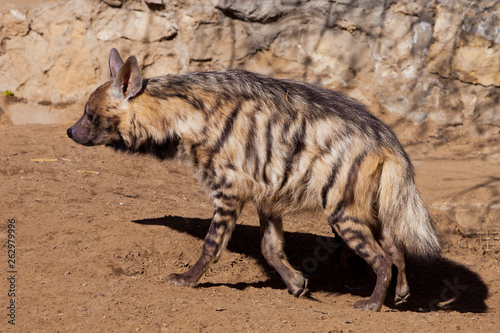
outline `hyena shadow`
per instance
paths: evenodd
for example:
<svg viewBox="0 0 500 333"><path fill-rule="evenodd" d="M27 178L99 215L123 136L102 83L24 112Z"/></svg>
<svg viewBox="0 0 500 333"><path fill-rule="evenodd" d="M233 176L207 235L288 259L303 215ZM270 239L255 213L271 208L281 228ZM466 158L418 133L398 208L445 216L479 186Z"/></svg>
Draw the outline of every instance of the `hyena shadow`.
<svg viewBox="0 0 500 333"><path fill-rule="evenodd" d="M363 297L369 297L376 281L376 276L363 260L353 254L338 238L319 236L311 233L293 232L285 232L285 249L291 264L309 279L309 288L313 296L315 292L324 292L334 294L350 294ZM447 259L443 258L431 263L421 263L408 260L407 272L411 295L407 302L396 306L392 300L395 296L389 292L384 304L390 308L406 311L423 312L444 310L451 311L480 313L488 311L485 301L488 296L488 288L479 275L460 264ZM197 288L207 288L220 285L242 290L248 287L262 288L287 289L278 273L269 266L260 251L260 228L256 226L237 225L226 250L253 257L264 268L268 280L252 283L241 282L236 284L226 283L199 283ZM176 216L166 216L161 218L134 220L133 222L146 225L162 225L174 230L185 233L203 240L212 219L187 218ZM397 271L393 270L393 285L395 283Z"/></svg>

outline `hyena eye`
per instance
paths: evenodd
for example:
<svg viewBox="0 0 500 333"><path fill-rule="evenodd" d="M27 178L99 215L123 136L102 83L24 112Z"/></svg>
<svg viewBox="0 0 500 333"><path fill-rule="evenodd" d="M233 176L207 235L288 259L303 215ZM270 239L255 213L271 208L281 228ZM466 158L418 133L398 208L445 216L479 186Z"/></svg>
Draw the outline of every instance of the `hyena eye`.
<svg viewBox="0 0 500 333"><path fill-rule="evenodd" d="M87 114L88 119L89 121L93 121L94 119L94 115L90 114Z"/></svg>

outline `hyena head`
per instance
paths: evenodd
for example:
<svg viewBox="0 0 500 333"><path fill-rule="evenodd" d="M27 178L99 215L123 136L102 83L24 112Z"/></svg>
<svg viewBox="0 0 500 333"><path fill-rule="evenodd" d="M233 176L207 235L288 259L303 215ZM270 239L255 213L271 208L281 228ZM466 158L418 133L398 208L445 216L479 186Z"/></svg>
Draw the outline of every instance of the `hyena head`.
<svg viewBox="0 0 500 333"><path fill-rule="evenodd" d="M99 87L92 93L85 107L83 116L71 127L67 131L67 135L77 143L88 146L101 145L110 145L121 140L120 127L120 123L127 116L129 109L129 100L141 93L143 86L143 79L135 57L131 57L124 63L117 50L112 48L109 58L109 64L110 80Z"/></svg>

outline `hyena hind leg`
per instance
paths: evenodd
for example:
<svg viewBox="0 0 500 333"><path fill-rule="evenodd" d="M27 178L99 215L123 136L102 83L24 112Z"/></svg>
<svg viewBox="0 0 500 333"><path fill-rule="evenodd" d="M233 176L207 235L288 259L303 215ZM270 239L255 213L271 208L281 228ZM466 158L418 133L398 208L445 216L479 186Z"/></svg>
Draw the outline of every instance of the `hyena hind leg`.
<svg viewBox="0 0 500 333"><path fill-rule="evenodd" d="M352 249L346 244L342 238L337 232L333 226L331 226L331 229L334 235L335 239L335 240L339 245L339 249L340 257L339 259L342 270L339 274L343 274L343 271L347 271L351 269L352 269L352 261L356 255Z"/></svg>
<svg viewBox="0 0 500 333"><path fill-rule="evenodd" d="M382 235L381 245L385 252L389 254L392 260L392 262L396 267L398 272L397 277L397 282L396 286L394 302L398 305L405 302L410 295L406 276L405 267L404 245L396 243L386 229L383 228Z"/></svg>
<svg viewBox="0 0 500 333"><path fill-rule="evenodd" d="M267 214L259 210L259 217L261 229L261 249L265 258L270 265L277 270L287 286L289 293L296 297L300 297L308 294L307 281L300 272L294 269L287 260L286 256L283 250L283 233L282 218Z"/></svg>
<svg viewBox="0 0 500 333"><path fill-rule="evenodd" d="M237 218L241 211L243 205L236 196L221 195L216 195L214 202L214 214L202 248L202 254L198 260L189 270L184 273L174 273L167 276L166 280L174 285L185 286L191 286L195 285L211 264L216 261L227 244L235 225Z"/></svg>
<svg viewBox="0 0 500 333"><path fill-rule="evenodd" d="M357 219L346 216L341 216L334 219L329 219L330 224L343 239L346 244L358 255L366 261L371 266L377 277L376 285L369 300L360 300L355 303L354 307L368 310L379 311L382 306L385 299L390 282L392 273L391 271L392 263L391 259L387 253L383 250L374 237L369 227Z"/></svg>

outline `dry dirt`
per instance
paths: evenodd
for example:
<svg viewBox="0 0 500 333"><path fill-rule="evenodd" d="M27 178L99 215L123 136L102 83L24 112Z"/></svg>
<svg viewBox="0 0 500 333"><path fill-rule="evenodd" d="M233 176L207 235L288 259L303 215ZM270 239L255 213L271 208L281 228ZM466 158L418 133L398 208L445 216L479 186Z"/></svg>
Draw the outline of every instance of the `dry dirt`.
<svg viewBox="0 0 500 333"><path fill-rule="evenodd" d="M248 205L239 221L229 245L220 261L212 266L196 288L172 286L164 281L166 274L188 270L198 257L213 212L208 197L185 167L148 158L118 154L105 147L83 147L73 142L64 135L68 124L52 125L20 125L0 127L0 189L1 201L0 222L0 258L0 331L37 332L179 332L265 331L328 332L375 332L398 331L437 332L465 331L498 332L500 325L500 268L498 251L486 251L480 240L462 236L454 223L433 207L432 203L448 201L465 202L471 198L498 203L500 188L500 162L495 154L498 141L473 141L459 136L447 138L428 137L420 141L410 141L411 134L402 125L396 128L416 167L418 184L424 198L429 204L444 238L443 260L426 265L410 261L408 270L411 295L407 303L399 307L392 304L390 295L380 313L365 312L353 308L353 303L371 293L375 277L358 259L348 258L344 263L326 221L322 216L309 214L289 216L285 219L286 249L292 263L309 275L311 297L298 299L290 296L277 273L266 264L259 250L259 229L255 209ZM10 276L8 265L8 219L15 219L15 326L8 324Z"/></svg>

